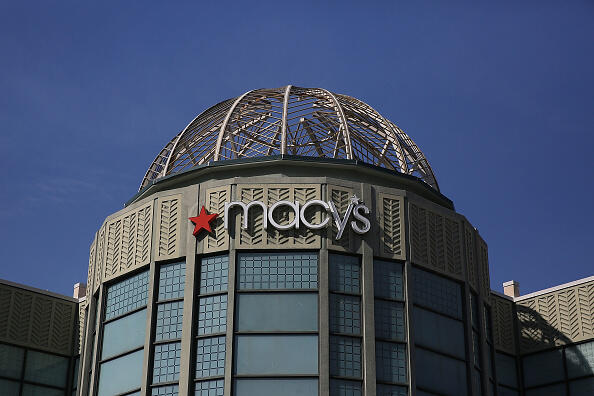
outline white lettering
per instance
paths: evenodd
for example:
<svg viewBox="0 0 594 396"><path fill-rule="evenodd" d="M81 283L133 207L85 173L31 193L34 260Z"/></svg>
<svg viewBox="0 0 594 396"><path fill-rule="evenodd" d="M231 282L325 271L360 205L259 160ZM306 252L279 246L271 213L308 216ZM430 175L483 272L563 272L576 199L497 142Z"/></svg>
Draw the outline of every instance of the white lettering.
<svg viewBox="0 0 594 396"><path fill-rule="evenodd" d="M302 207L300 213L301 222L308 228L313 229L320 229L325 227L330 219L329 217L324 218L319 224L313 224L308 221L305 216L305 212L307 208L314 205L318 205L324 208L326 212L330 210L330 206L326 202L319 200L312 200L305 203Z"/></svg>
<svg viewBox="0 0 594 396"><path fill-rule="evenodd" d="M268 219L271 225L276 228L280 230L287 230L292 228L299 229L300 212L299 209L299 202L279 201L273 204L268 213ZM294 217L292 221L288 224L284 225L279 224L274 220L273 216L275 209L282 206L288 206L292 208L294 213Z"/></svg>
<svg viewBox="0 0 594 396"><path fill-rule="evenodd" d="M368 207L361 203L354 207L353 211L353 215L355 219L363 223L363 228L360 228L356 221L351 221L351 226L356 233L361 234L365 234L370 230L371 226L369 219L368 219L360 213L360 209L366 214L371 213Z"/></svg>

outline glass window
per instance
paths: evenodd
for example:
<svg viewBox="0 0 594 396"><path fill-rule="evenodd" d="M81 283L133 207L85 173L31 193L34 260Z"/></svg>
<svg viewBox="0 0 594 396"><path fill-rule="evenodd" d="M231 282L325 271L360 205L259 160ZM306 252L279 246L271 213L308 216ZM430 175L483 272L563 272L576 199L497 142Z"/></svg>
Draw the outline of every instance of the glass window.
<svg viewBox="0 0 594 396"><path fill-rule="evenodd" d="M518 385L517 376L516 361L514 357L499 353L495 355L496 360L497 378L499 383L505 385L513 387L517 387Z"/></svg>
<svg viewBox="0 0 594 396"><path fill-rule="evenodd" d="M201 259L200 276L200 292L201 294L218 292L227 291L228 285L228 255L223 255L221 256L206 257Z"/></svg>
<svg viewBox="0 0 594 396"><path fill-rule="evenodd" d="M227 294L222 295L209 296L200 298L199 302L198 325L198 335L201 335L226 332L227 300Z"/></svg>
<svg viewBox="0 0 594 396"><path fill-rule="evenodd" d="M79 373L80 358L78 357L77 356L73 362L73 384L72 386L75 390L78 385Z"/></svg>
<svg viewBox="0 0 594 396"><path fill-rule="evenodd" d="M287 396L318 395L318 380L311 378L272 378L260 379L242 378L235 380L234 389L234 395L239 396L276 396L280 395Z"/></svg>
<svg viewBox="0 0 594 396"><path fill-rule="evenodd" d="M474 331L472 331L472 335L473 357L473 362L475 366L479 368L481 367L480 346L480 339L478 333Z"/></svg>
<svg viewBox="0 0 594 396"><path fill-rule="evenodd" d="M294 252L272 253L269 252L265 253L243 253L238 256L238 290L253 289L317 289L318 285L318 258L316 253L302 253Z"/></svg>
<svg viewBox="0 0 594 396"><path fill-rule="evenodd" d="M472 373L472 387L473 395L476 396L480 396L482 395L482 391L481 382L482 381L481 376L481 372L475 368L473 368Z"/></svg>
<svg viewBox="0 0 594 396"><path fill-rule="evenodd" d="M159 269L159 283L158 300L162 300L179 298L183 298L185 285L185 273L186 265L185 261L180 263L162 264Z"/></svg>
<svg viewBox="0 0 594 396"><path fill-rule="evenodd" d="M236 340L235 366L236 374L256 374L260 375L273 374L318 374L318 335L237 335Z"/></svg>
<svg viewBox="0 0 594 396"><path fill-rule="evenodd" d="M195 383L195 396L224 396L224 379L215 379L217 380L200 381Z"/></svg>
<svg viewBox="0 0 594 396"><path fill-rule="evenodd" d="M376 385L377 396L407 396L407 387L395 385L379 384Z"/></svg>
<svg viewBox="0 0 594 396"><path fill-rule="evenodd" d="M141 350L101 364L100 369L100 374L98 390L98 396L109 396L127 392L135 389L140 388L142 375L144 350Z"/></svg>
<svg viewBox="0 0 594 396"><path fill-rule="evenodd" d="M0 390L2 395L7 396L19 396L20 388L20 384L19 382L2 379L0 379Z"/></svg>
<svg viewBox="0 0 594 396"><path fill-rule="evenodd" d="M146 318L147 310L144 309L106 324L105 323L101 358L105 359L142 346L144 345L145 338Z"/></svg>
<svg viewBox="0 0 594 396"><path fill-rule="evenodd" d="M502 386L498 386L497 389L497 396L520 396L519 392L516 390L510 389Z"/></svg>
<svg viewBox="0 0 594 396"><path fill-rule="evenodd" d="M329 254L329 287L330 291L360 294L360 286L361 270L358 257L334 254Z"/></svg>
<svg viewBox="0 0 594 396"><path fill-rule="evenodd" d="M361 298L357 296L330 294L329 296L330 320L329 324L331 332L350 334L361 334L361 309L360 302Z"/></svg>
<svg viewBox="0 0 594 396"><path fill-rule="evenodd" d="M405 340L404 307L403 303L380 300L375 300L375 306L374 310L375 320L375 333L376 337L401 341Z"/></svg>
<svg viewBox="0 0 594 396"><path fill-rule="evenodd" d="M415 343L426 347L464 359L465 355L464 327L462 322L428 311L418 307L413 307L413 313L414 325Z"/></svg>
<svg viewBox="0 0 594 396"><path fill-rule="evenodd" d="M534 389L526 390L525 395L528 396L566 396L566 389L565 384L558 384L556 385L546 386Z"/></svg>
<svg viewBox="0 0 594 396"><path fill-rule="evenodd" d="M332 336L330 338L330 375L359 378L361 377L362 358L361 351L361 339L352 337Z"/></svg>
<svg viewBox="0 0 594 396"><path fill-rule="evenodd" d="M404 344L377 341L375 349L376 353L376 373L378 381L401 383L407 382L406 363L406 348Z"/></svg>
<svg viewBox="0 0 594 396"><path fill-rule="evenodd" d="M344 380L340 379L330 379L330 396L362 396L362 386L361 382L357 381Z"/></svg>
<svg viewBox="0 0 594 396"><path fill-rule="evenodd" d="M226 351L225 336L221 336L219 337L215 337L201 338L197 340L196 367L195 378L201 378L217 376L223 376L224 374L225 357Z"/></svg>
<svg viewBox="0 0 594 396"><path fill-rule="evenodd" d="M460 319L462 318L462 307L461 286L457 283L450 280L417 268L413 268L413 299L415 303L434 310L441 313Z"/></svg>
<svg viewBox="0 0 594 396"><path fill-rule="evenodd" d="M179 390L179 386L177 385L165 385L167 386L163 386L153 387L151 391L151 396L178 396Z"/></svg>
<svg viewBox="0 0 594 396"><path fill-rule="evenodd" d="M570 389L570 393L572 396L577 395L594 395L594 377L593 377L583 379L571 381L569 385Z"/></svg>
<svg viewBox="0 0 594 396"><path fill-rule="evenodd" d="M402 264L393 262L378 260L374 260L374 292L375 296L389 299L402 300L404 299L403 288L403 268Z"/></svg>
<svg viewBox="0 0 594 396"><path fill-rule="evenodd" d="M489 307L485 305L484 308L484 317L485 335L488 341L492 342L492 329L491 312Z"/></svg>
<svg viewBox="0 0 594 396"><path fill-rule="evenodd" d="M447 394L463 396L467 394L466 367L464 362L425 350L420 348L416 348L415 353L416 375L416 382L418 387L441 394Z"/></svg>
<svg viewBox="0 0 594 396"><path fill-rule="evenodd" d="M237 331L316 331L318 327L318 296L314 293L239 293L237 297Z"/></svg>
<svg viewBox="0 0 594 396"><path fill-rule="evenodd" d="M525 386L530 387L562 380L564 379L564 371L562 359L562 350L554 350L527 356L523 358L524 378Z"/></svg>
<svg viewBox="0 0 594 396"><path fill-rule="evenodd" d="M158 341L174 339L179 339L182 335L183 307L183 301L164 303L157 305L157 312L155 328L155 340Z"/></svg>
<svg viewBox="0 0 594 396"><path fill-rule="evenodd" d="M107 292L105 314L105 319L107 320L123 314L143 306L147 304L148 296L148 283L149 273L146 271L126 279L112 285L107 288Z"/></svg>
<svg viewBox="0 0 594 396"><path fill-rule="evenodd" d="M181 346L181 342L173 342L175 343L159 344L155 345L154 350L153 379L153 383L173 382L178 380L179 376L180 368Z"/></svg>
<svg viewBox="0 0 594 396"><path fill-rule="evenodd" d="M27 355L24 380L34 382L61 387L66 387L68 372L68 358L49 354L35 351L28 351Z"/></svg>
<svg viewBox="0 0 594 396"><path fill-rule="evenodd" d="M594 342L590 340L590 342L572 346L566 348L565 352L566 356L567 368L569 378L575 378L581 376L594 375Z"/></svg>
<svg viewBox="0 0 594 396"><path fill-rule="evenodd" d="M12 378L20 379L23 365L24 353L24 349L13 346L4 344L0 344L0 376Z"/></svg>
<svg viewBox="0 0 594 396"><path fill-rule="evenodd" d="M23 384L22 396L64 396L64 390L28 384Z"/></svg>
<svg viewBox="0 0 594 396"><path fill-rule="evenodd" d="M471 323L474 328L477 329L479 328L478 307L478 299L477 297L474 293L470 293L470 298L471 312L470 310L471 318Z"/></svg>

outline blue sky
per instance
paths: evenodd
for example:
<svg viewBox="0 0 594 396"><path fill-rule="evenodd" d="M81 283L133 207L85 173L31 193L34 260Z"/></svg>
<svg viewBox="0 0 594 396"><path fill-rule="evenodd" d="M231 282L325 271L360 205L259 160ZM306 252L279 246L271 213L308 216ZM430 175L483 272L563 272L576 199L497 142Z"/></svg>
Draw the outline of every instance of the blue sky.
<svg viewBox="0 0 594 396"><path fill-rule="evenodd" d="M85 281L89 244L104 218L118 209L135 193L147 167L163 145L201 111L220 101L255 88L287 85L318 86L364 100L409 133L429 159L443 192L478 229L489 245L492 289L500 290L502 281L517 279L524 293L594 275L593 249L594 91L594 3L590 1L368 2L223 2L85 2L1 2L0 15L0 278L71 295L73 282Z"/></svg>

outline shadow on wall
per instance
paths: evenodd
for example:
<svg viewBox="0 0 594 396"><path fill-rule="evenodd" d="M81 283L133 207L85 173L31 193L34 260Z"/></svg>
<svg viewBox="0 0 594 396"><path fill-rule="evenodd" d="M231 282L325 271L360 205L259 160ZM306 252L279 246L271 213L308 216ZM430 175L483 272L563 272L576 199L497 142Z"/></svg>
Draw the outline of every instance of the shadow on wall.
<svg viewBox="0 0 594 396"><path fill-rule="evenodd" d="M526 306L518 305L517 309L520 329L520 350L522 355L529 354L523 357L525 382L526 387L543 385L555 381L572 380L594 375L594 340L576 345L570 345L574 343L570 338L553 326L558 319L557 312L552 313L552 320L546 320L542 314ZM580 385L580 390L572 391L572 396L576 394L594 394L594 379L590 379L586 384ZM577 319L568 325L567 332L577 331L579 326ZM582 385L587 388L588 393L581 393ZM531 372L540 372L532 379ZM560 350L566 352L564 360ZM536 377L543 377L543 382L539 381ZM562 366L565 359L566 369ZM573 384L569 387L573 390ZM584 350L588 355L584 355Z"/></svg>

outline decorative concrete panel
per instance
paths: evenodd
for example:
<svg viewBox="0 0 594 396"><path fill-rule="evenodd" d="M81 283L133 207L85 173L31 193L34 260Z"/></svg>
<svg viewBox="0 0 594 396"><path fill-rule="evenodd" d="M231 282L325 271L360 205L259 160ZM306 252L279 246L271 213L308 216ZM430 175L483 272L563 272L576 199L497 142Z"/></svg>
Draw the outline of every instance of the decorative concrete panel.
<svg viewBox="0 0 594 396"><path fill-rule="evenodd" d="M250 208L248 214L249 220L247 229L242 228L243 214L239 208L233 208L233 218L229 222L229 227L234 227L237 236L238 248L247 249L270 248L320 248L320 231L312 230L301 226L300 229L278 230L269 225L265 231L263 227L264 217L263 209L258 206ZM272 185L237 185L238 201L245 203L256 201L262 202L269 208L275 203L280 201L299 202L302 206L305 202L315 199L321 199L321 185L302 185L274 184ZM284 206L274 211L274 220L280 224L288 224L294 220L293 213ZM307 220L312 223L317 223L321 221L321 213L319 207L310 207L304 214Z"/></svg>
<svg viewBox="0 0 594 396"><path fill-rule="evenodd" d="M105 261L103 269L103 282L126 273L140 266L148 265L150 261L151 240L152 234L153 202L152 201L139 208L129 211L110 221L105 225L106 233L106 240ZM171 249L175 249L174 241L174 236L167 234L172 242L167 247ZM171 215L167 214L164 221L169 222L167 226L174 221ZM101 231L100 229L99 245L101 245ZM97 284L102 280L96 279Z"/></svg>
<svg viewBox="0 0 594 396"><path fill-rule="evenodd" d="M96 253L93 288L88 288L88 290L92 290L94 294L100 286L102 281L105 256L106 244L105 242L106 238L106 226L105 224L98 230L97 243L97 249ZM89 293L86 294L90 297Z"/></svg>
<svg viewBox="0 0 594 396"><path fill-rule="evenodd" d="M478 254L477 261L478 265L479 283L480 291L484 298L487 303L490 299L490 279L489 270L488 251L488 247L485 241L477 233L476 235L478 243Z"/></svg>
<svg viewBox="0 0 594 396"><path fill-rule="evenodd" d="M520 332L521 351L524 353L594 338L593 326L594 289L594 281L574 286L517 302L517 307Z"/></svg>
<svg viewBox="0 0 594 396"><path fill-rule="evenodd" d="M406 257L404 241L404 200L402 196L391 195L383 193L379 193L376 201L378 207L376 211L377 213L376 221L378 222L380 229L380 250L378 254L385 257L390 257L404 260Z"/></svg>
<svg viewBox="0 0 594 396"><path fill-rule="evenodd" d="M412 261L417 264L460 278L463 276L462 265L462 244L461 246L462 231L460 222L454 218L423 207L415 203L410 203L410 237Z"/></svg>
<svg viewBox="0 0 594 396"><path fill-rule="evenodd" d="M93 289L93 284L95 275L94 273L95 269L96 255L96 248L97 242L95 238L90 248L88 268L87 281L86 297L89 298Z"/></svg>
<svg viewBox="0 0 594 396"><path fill-rule="evenodd" d="M357 193L360 198L361 195L358 191L356 192L351 188L347 187L332 185L328 185L328 200L331 200L334 204L342 219L345 214L351 202L350 199L356 193ZM328 233L329 237L328 242L329 248L337 250L350 251L354 250L354 234L351 228L347 227L344 231L340 239L336 240L336 236L338 233L338 229L331 219L332 225Z"/></svg>
<svg viewBox="0 0 594 396"><path fill-rule="evenodd" d="M60 354L71 354L73 345L77 305L75 302L71 302L6 285L0 284L0 341Z"/></svg>
<svg viewBox="0 0 594 396"><path fill-rule="evenodd" d="M464 249L466 261L466 267L467 279L470 285L475 291L479 291L479 283L478 279L479 277L478 264L478 260L475 246L475 231L473 227L469 223L465 222L464 227Z"/></svg>
<svg viewBox="0 0 594 396"><path fill-rule="evenodd" d="M75 330L77 333L74 338L75 342L74 352L79 354L83 353L82 349L84 344L84 334L86 315L86 308L88 299L86 299L78 304L78 315L75 322Z"/></svg>
<svg viewBox="0 0 594 396"><path fill-rule="evenodd" d="M203 249L205 253L210 252L214 252L226 250L229 248L229 236L224 227L224 203L231 201L231 186L208 188L205 193L206 208L209 213L218 213L217 218L210 224L211 226L212 232L205 237L203 241Z"/></svg>
<svg viewBox="0 0 594 396"><path fill-rule="evenodd" d="M159 198L157 202L158 214L156 225L157 229L157 236L156 257L160 260L179 257L185 253L180 251L181 229L182 221L188 219L182 219L182 195L173 195Z"/></svg>
<svg viewBox="0 0 594 396"><path fill-rule="evenodd" d="M492 320L494 344L496 349L511 354L516 354L516 346L514 332L514 323L513 302L496 295L491 295L492 311Z"/></svg>

